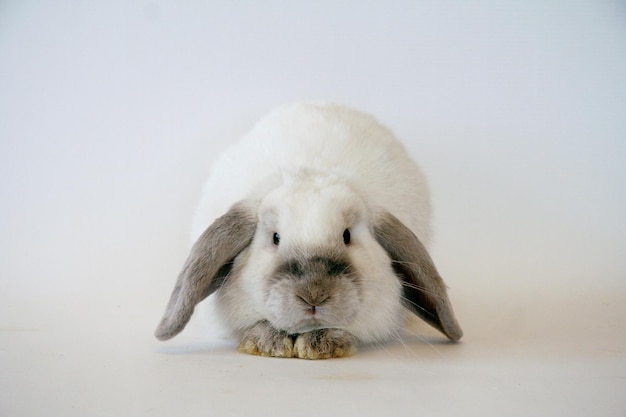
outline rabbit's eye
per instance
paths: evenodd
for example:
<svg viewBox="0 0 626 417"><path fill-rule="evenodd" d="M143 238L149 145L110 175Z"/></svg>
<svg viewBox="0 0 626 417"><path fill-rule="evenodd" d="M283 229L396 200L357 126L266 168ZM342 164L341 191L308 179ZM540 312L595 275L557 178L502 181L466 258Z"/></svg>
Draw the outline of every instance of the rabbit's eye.
<svg viewBox="0 0 626 417"><path fill-rule="evenodd" d="M273 244L277 246L279 245L280 241L280 235L278 233L274 233L273 236Z"/></svg>
<svg viewBox="0 0 626 417"><path fill-rule="evenodd" d="M345 245L349 245L351 240L351 235L349 229L345 229L345 230L343 233L343 240Z"/></svg>

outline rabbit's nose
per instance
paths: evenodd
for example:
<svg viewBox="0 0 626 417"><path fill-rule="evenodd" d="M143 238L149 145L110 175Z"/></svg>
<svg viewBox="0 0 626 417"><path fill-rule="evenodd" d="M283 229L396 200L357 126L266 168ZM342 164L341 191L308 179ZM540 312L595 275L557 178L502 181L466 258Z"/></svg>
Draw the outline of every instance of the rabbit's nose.
<svg viewBox="0 0 626 417"><path fill-rule="evenodd" d="M325 294L298 294L298 298L306 305L306 309L309 314L314 315L316 314L319 308L329 297Z"/></svg>

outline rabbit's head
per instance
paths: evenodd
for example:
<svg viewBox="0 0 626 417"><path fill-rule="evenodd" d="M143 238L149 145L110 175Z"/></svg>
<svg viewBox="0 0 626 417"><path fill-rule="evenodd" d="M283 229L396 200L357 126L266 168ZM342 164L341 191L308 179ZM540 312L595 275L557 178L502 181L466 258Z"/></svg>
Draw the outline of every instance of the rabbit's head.
<svg viewBox="0 0 626 417"><path fill-rule="evenodd" d="M277 330L292 334L327 328L342 328L361 341L383 340L398 330L403 305L407 307L453 340L461 339L462 332L455 319L443 282L426 250L417 237L391 213L369 205L366 196L340 175L305 171L290 175L261 197L242 201L234 205L226 214L214 221L196 242L179 277L156 335L161 340L169 339L181 331L189 320L197 303L216 290L226 318L234 329L242 331L260 321L267 321Z"/></svg>

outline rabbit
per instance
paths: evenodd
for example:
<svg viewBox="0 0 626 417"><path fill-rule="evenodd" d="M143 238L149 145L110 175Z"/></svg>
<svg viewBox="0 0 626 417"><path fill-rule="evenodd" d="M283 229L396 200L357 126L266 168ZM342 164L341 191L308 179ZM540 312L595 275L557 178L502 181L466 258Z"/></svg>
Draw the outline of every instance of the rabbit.
<svg viewBox="0 0 626 417"><path fill-rule="evenodd" d="M160 340L171 339L185 327L199 302L214 293L216 313L238 339L240 352L262 356L313 359L353 356L357 346L387 341L401 330L405 310L413 312L453 341L461 339L463 332L456 319L443 281L425 247L430 237L430 211L429 192L425 177L390 130L369 115L335 104L314 102L283 105L260 120L242 140L226 150L216 162L205 188L195 227L197 239L175 285L163 317L154 335Z"/></svg>

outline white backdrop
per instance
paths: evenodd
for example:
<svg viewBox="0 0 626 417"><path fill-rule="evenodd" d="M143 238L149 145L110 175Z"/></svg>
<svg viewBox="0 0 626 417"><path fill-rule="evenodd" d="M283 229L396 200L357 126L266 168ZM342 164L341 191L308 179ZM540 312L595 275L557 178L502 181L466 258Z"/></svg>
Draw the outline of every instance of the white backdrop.
<svg viewBox="0 0 626 417"><path fill-rule="evenodd" d="M212 2L120 1L1 1L0 5L0 329L27 329L51 326L76 334L95 332L106 338L144 330L148 336L157 322L189 247L188 232L202 184L216 155L275 105L298 100L327 99L368 111L395 131L430 178L435 214L433 255L460 310L470 311L474 305L495 303L505 306L516 298L524 308L532 309L536 298L601 291L626 292L626 5L618 1L437 2L433 1L216 1Z"/></svg>

